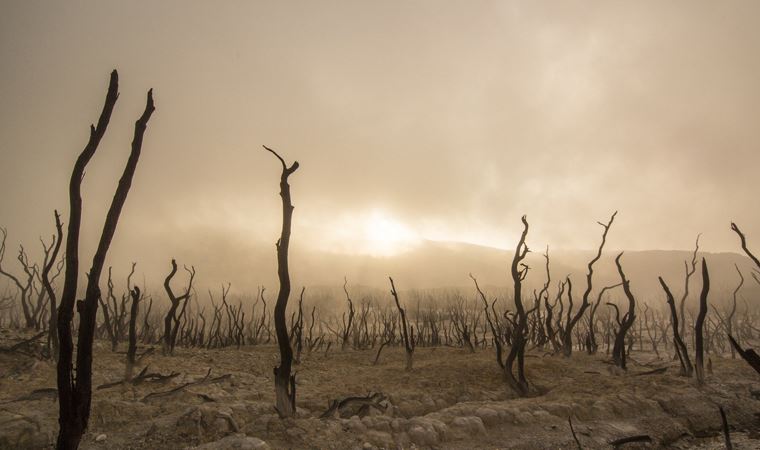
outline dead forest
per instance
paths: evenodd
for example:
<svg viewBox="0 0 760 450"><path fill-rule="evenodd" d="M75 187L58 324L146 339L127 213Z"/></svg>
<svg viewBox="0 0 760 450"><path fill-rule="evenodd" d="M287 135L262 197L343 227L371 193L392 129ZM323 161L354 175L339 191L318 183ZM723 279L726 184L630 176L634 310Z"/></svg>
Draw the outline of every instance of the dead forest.
<svg viewBox="0 0 760 450"><path fill-rule="evenodd" d="M760 247L758 234L725 220L736 236L736 247L754 266L750 272L735 266L735 284L729 292L710 286L711 257L701 252L699 235L679 279L658 279L661 295L642 297L626 275L626 253L615 255L616 283L603 284L594 277L609 236L615 232L616 211L598 222L598 245L583 274L564 275L553 272L551 248L531 243L529 217L519 218L522 230L511 260L504 260L504 280L482 280L473 272L471 289L423 292L404 289L403 274L388 273L386 293L361 291L345 278L334 301L341 308L320 308L310 298L310 287L292 285L288 260L292 221L297 220L290 189L302 168L272 147L255 150L278 174L282 210L267 213L282 216L282 230L276 241L278 283L246 296L231 296L229 283L203 294L194 285L203 267L167 256L163 286L152 290L134 277L139 262L130 262L127 274L104 266L144 146L150 150L150 121L155 108L152 90L147 93L144 112L136 119L132 143L94 255L79 255L85 171L107 129L118 98L118 73L111 74L102 110L70 175L68 208L50 212L51 235L16 249L5 247L12 230L0 228L0 277L8 286L0 295L0 340L2 448L228 448L688 448L757 448L760 426L760 357L752 348L760 344L760 312L755 299L741 296L748 284L760 284L760 262L751 249ZM482 286L486 283L508 283L509 293L496 295ZM543 256L543 267L525 265L526 254L539 251ZM29 245L40 245L43 258L36 262L29 257Z"/></svg>

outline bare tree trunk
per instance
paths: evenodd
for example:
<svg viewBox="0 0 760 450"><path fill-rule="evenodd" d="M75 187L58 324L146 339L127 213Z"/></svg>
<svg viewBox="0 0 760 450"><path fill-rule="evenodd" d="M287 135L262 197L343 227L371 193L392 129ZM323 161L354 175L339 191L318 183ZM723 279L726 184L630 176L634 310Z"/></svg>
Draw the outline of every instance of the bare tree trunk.
<svg viewBox="0 0 760 450"><path fill-rule="evenodd" d="M154 109L151 89L148 93L145 110L136 123L131 152L105 220L104 226L88 277L85 300L77 302L80 319L77 346L76 379L73 375L73 342L71 330L76 293L79 264L78 252L82 205L81 184L86 166L94 154L105 132L118 95L118 73L114 70L111 75L109 87L104 106L97 127L91 126L90 140L78 158L73 169L69 187L70 215L67 238L65 279L58 316L58 329L60 345L60 355L57 366L57 378L59 401L59 432L56 445L58 449L77 449L88 423L91 401L92 379L92 347L96 322L97 307L100 294L99 282L106 256L116 229L120 214L127 197L140 155L143 137L149 119Z"/></svg>
<svg viewBox="0 0 760 450"><path fill-rule="evenodd" d="M679 307L679 316L682 320L681 327L679 331L680 336L685 336L686 329L685 312L685 304L689 294L690 278L696 272L697 255L699 248L699 241L701 234L698 234L696 239L694 252L692 254L691 262L684 261L685 278L684 285L684 291L680 300Z"/></svg>
<svg viewBox="0 0 760 450"><path fill-rule="evenodd" d="M177 271L176 259L171 260L172 269L164 281L164 286L171 303L170 309L164 319L164 328L163 351L164 355L172 355L174 350L180 319L184 313L188 300L189 300L195 274L195 269L193 265L189 270L185 265L185 269L189 274L189 279L188 286L184 294L177 297L174 293L170 284ZM179 315L177 314L177 310L181 303L183 307Z"/></svg>
<svg viewBox="0 0 760 450"><path fill-rule="evenodd" d="M629 304L628 312L624 315L622 319L618 321L619 329L615 339L613 350L613 361L622 369L626 370L626 357L625 340L628 332L635 320L635 300L630 289L630 283L627 279L623 271L620 260L623 254L622 252L616 257L615 261L621 281L625 295L628 300Z"/></svg>
<svg viewBox="0 0 760 450"><path fill-rule="evenodd" d="M749 249L746 242L746 236L744 235L736 224L732 222L731 224L731 228L740 238L742 248L746 255L754 262L758 269L760 269L760 261Z"/></svg>
<svg viewBox="0 0 760 450"><path fill-rule="evenodd" d="M527 316L522 301L522 282L525 278L529 269L522 262L529 250L525 242L528 231L528 223L525 215L522 219L524 228L516 248L511 267L511 274L514 285L514 300L517 312L515 325L513 326L511 347L504 364L505 368L504 372L508 385L520 396L526 396L530 389L524 371L524 359L526 340ZM515 377L514 364L517 359L517 372Z"/></svg>
<svg viewBox="0 0 760 450"><path fill-rule="evenodd" d="M406 360L405 371L411 371L413 367L413 353L415 349L415 342L413 336L410 339L409 332L407 322L405 309L401 307L393 279L389 277L392 289L391 288L391 293L394 299L401 318L402 336L404 343L406 355Z"/></svg>
<svg viewBox="0 0 760 450"><path fill-rule="evenodd" d="M57 327L57 304L55 291L52 287L49 275L50 272L59 252L62 240L62 225L60 221L60 217L57 210L54 212L57 234L55 238L55 243L52 254L48 262L43 269L42 276L42 282L50 301L50 311L49 328L48 332L50 337L51 353L54 360L58 361L59 345Z"/></svg>
<svg viewBox="0 0 760 450"><path fill-rule="evenodd" d="M679 332L679 320L675 305L674 299L672 293L663 279L659 277L660 283L666 295L671 314L671 320L674 337L674 345L676 349L676 353L679 359L681 366L681 376L692 377L693 369L685 343L683 341Z"/></svg>
<svg viewBox="0 0 760 450"><path fill-rule="evenodd" d="M136 328L136 323L139 309L139 305L141 294L139 287L135 286L133 290L130 293L132 300L130 311L129 328L128 347L126 361L125 380L130 380L132 377L134 366L136 362L137 337Z"/></svg>
<svg viewBox="0 0 760 450"><path fill-rule="evenodd" d="M710 285L709 274L705 259L702 257L702 275L703 279L702 290L700 296L700 307L695 326L695 360L697 380L700 384L704 383L704 350L703 327L708 308L707 301Z"/></svg>
<svg viewBox="0 0 760 450"><path fill-rule="evenodd" d="M296 393L295 386L295 375L290 375L293 361L293 352L290 343L286 320L286 310L291 288L288 263L288 251L291 232L292 214L294 208L291 201L290 187L288 183L288 177L298 169L299 165L297 161L288 167L283 158L273 150L264 146L265 149L275 155L281 163L282 169L280 184L280 195L282 200L283 216L282 226L280 239L276 243L278 266L279 290L274 311L275 330L277 337L280 353L280 366L274 368L276 403L275 407L281 418L293 417L296 411L295 400Z"/></svg>
<svg viewBox="0 0 760 450"><path fill-rule="evenodd" d="M355 313L354 307L351 299L347 290L347 279L348 278L344 277L344 282L343 289L345 293L349 308L348 317L348 322L344 326L342 341L341 350L345 351L347 347Z"/></svg>
<svg viewBox="0 0 760 450"><path fill-rule="evenodd" d="M570 311L568 311L568 318L563 337L563 342L562 347L564 356L570 357L572 352L572 331L575 326L583 316L586 310L590 306L589 297L592 290L593 269L593 265L600 259L604 245L605 245L608 232L615 218L617 211L615 211L610 218L607 224L598 222L604 229L602 236L602 240L598 248L596 256L588 263L586 279L587 285L583 295L581 305L575 316L570 319ZM571 284L568 276L568 295L571 296ZM591 334L592 343L596 343L592 331Z"/></svg>

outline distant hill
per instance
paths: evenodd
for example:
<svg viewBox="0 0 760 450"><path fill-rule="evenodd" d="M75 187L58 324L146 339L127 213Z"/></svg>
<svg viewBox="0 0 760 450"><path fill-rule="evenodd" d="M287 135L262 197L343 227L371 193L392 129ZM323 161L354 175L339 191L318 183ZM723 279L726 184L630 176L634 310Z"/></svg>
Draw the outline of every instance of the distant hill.
<svg viewBox="0 0 760 450"><path fill-rule="evenodd" d="M350 285L388 290L388 275L393 276L400 289L463 288L471 292L473 285L468 273L475 275L482 286L507 291L513 286L509 271L513 251L457 242L424 241L406 252L384 257L356 254L343 254L308 250L297 240L292 243L290 260L294 291L303 284L311 289L341 287L345 275ZM164 238L160 249L145 256L133 255L135 248L116 248L113 255L115 280L118 286L128 269L127 262L139 258L136 279L142 282L143 275L152 292L163 296L161 284L169 270L171 257L176 257L179 264L195 265L198 273L196 288L205 299L207 288L218 289L222 283L231 282L235 293L244 294L255 293L258 285L266 285L271 297L277 288L275 245L256 245L243 239L206 232L200 237L187 238L176 234ZM642 298L664 299L657 277L662 275L677 297L683 291L684 261L691 260L691 251L650 250L625 252L622 263L634 293ZM714 296L727 297L739 281L734 264L743 271L746 281L741 294L749 300L760 299L760 289L750 275L750 260L739 253L700 253L707 261L710 271ZM575 296L580 297L585 287L586 265L596 252L589 250L550 250L550 265L553 290L559 281L569 274L573 280ZM545 282L544 248L534 248L525 260L531 269L526 281L527 293ZM596 288L620 281L613 261L617 251L607 251L596 265L594 283ZM699 265L691 283L691 293L696 296L702 286ZM184 274L181 270L175 283L182 283Z"/></svg>

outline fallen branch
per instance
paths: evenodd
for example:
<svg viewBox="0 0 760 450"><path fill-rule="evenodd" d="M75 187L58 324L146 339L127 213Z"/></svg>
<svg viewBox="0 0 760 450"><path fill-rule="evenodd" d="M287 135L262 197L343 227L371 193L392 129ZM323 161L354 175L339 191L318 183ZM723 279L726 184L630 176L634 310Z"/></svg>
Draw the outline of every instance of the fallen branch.
<svg viewBox="0 0 760 450"><path fill-rule="evenodd" d="M615 447L629 443L640 442L651 442L652 440L649 435L637 435L618 439L610 442L611 446Z"/></svg>
<svg viewBox="0 0 760 450"><path fill-rule="evenodd" d="M335 418L336 411L340 417L345 418L355 415L362 417L369 413L370 408L374 408L380 411L385 411L389 406L380 404L388 399L383 393L371 393L365 396L348 397L342 400L332 400L329 405L328 409L319 417L323 419L330 418Z"/></svg>
<svg viewBox="0 0 760 450"><path fill-rule="evenodd" d="M42 337L48 333L46 332L41 332L31 337L19 342L9 347L0 347L0 352L7 353L12 353L17 352L29 356L34 357L38 357L37 353L26 347L34 343Z"/></svg>
<svg viewBox="0 0 760 450"><path fill-rule="evenodd" d="M19 397L15 399L6 401L1 403L0 404L6 404L18 402L27 401L39 400L49 398L53 400L57 399L57 388L43 388L34 390L29 394Z"/></svg>
<svg viewBox="0 0 760 450"><path fill-rule="evenodd" d="M131 379L125 379L118 381L104 384L97 387L96 390L105 389L125 384L131 384L135 386L145 382L163 382L175 378L181 374L178 372L173 372L167 375L163 375L159 373L147 373L148 368L147 364L144 369L135 377Z"/></svg>
<svg viewBox="0 0 760 450"><path fill-rule="evenodd" d="M652 375L663 374L667 371L668 367L661 367L663 368L659 368L648 371L637 373L633 375L635 376L641 376Z"/></svg>
<svg viewBox="0 0 760 450"><path fill-rule="evenodd" d="M180 392L190 387L213 384L224 381L231 378L231 374L222 375L214 378L210 378L212 368L209 368L208 372L202 379L186 383L172 389L168 391L156 392L148 394L140 401L144 402L152 399L166 397Z"/></svg>

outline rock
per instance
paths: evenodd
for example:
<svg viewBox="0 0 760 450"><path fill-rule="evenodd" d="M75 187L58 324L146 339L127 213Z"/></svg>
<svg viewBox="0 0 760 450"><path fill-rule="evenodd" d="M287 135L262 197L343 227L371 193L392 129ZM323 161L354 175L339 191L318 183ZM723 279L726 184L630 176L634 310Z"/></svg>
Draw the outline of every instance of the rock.
<svg viewBox="0 0 760 450"><path fill-rule="evenodd" d="M371 421L372 425L366 425L370 428L383 432L390 433L392 430L391 423L391 419L385 416L377 416Z"/></svg>
<svg viewBox="0 0 760 450"><path fill-rule="evenodd" d="M405 431L408 427L408 420L403 418L396 418L391 421L391 427L394 432Z"/></svg>
<svg viewBox="0 0 760 450"><path fill-rule="evenodd" d="M345 422L349 430L350 430L356 433L363 433L367 431L367 428L358 416L353 416Z"/></svg>
<svg viewBox="0 0 760 450"><path fill-rule="evenodd" d="M490 408L484 407L479 407L475 412L475 416L479 417L485 425L491 426L497 424L499 421L499 415L496 410Z"/></svg>
<svg viewBox="0 0 760 450"><path fill-rule="evenodd" d="M372 430L369 430L364 436L367 442L364 444L369 443L373 447L387 448L391 448L395 447L393 436L389 433Z"/></svg>
<svg viewBox="0 0 760 450"><path fill-rule="evenodd" d="M104 434L99 434L95 439L96 442L102 442L106 440L107 439L107 435L103 433Z"/></svg>
<svg viewBox="0 0 760 450"><path fill-rule="evenodd" d="M482 421L479 417L471 416L465 417L458 417L453 420L450 425L458 434L462 434L470 436L485 432L485 427Z"/></svg>
<svg viewBox="0 0 760 450"><path fill-rule="evenodd" d="M0 411L0 439L0 448L49 448L54 441L54 437L42 427L40 422L36 418L23 416L5 411Z"/></svg>
<svg viewBox="0 0 760 450"><path fill-rule="evenodd" d="M238 434L231 435L217 441L207 443L196 448L201 450L270 450L271 447L264 441L258 438L247 436L242 433L236 433Z"/></svg>
<svg viewBox="0 0 760 450"><path fill-rule="evenodd" d="M224 407L217 410L209 406L190 407L177 421L175 425L176 431L180 436L195 437L202 437L207 436L214 437L240 431L240 427L232 414L232 408Z"/></svg>
<svg viewBox="0 0 760 450"><path fill-rule="evenodd" d="M425 446L431 446L437 444L438 440L438 435L433 428L426 428L418 424L411 426L407 433L412 442L418 445Z"/></svg>
<svg viewBox="0 0 760 450"><path fill-rule="evenodd" d="M529 425L533 423L534 422L534 418L532 414L528 412L524 411L520 411L515 414L515 419L516 423L524 425Z"/></svg>

